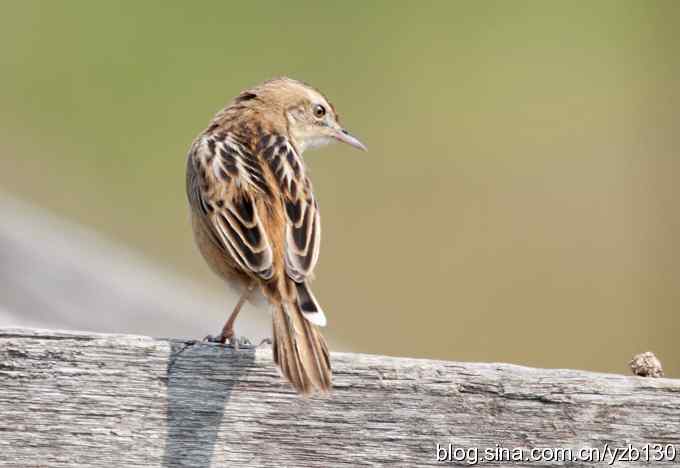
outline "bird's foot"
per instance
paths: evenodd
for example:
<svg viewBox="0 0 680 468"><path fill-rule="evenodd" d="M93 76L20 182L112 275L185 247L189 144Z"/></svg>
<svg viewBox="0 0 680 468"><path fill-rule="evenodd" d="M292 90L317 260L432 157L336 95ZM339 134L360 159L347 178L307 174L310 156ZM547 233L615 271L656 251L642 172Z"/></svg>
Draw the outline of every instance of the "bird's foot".
<svg viewBox="0 0 680 468"><path fill-rule="evenodd" d="M241 337L236 336L232 336L226 340L225 345L231 347L235 350L252 348L253 346L252 342L246 337L241 336Z"/></svg>
<svg viewBox="0 0 680 468"><path fill-rule="evenodd" d="M220 335L215 336L213 335L208 335L203 338L203 342L219 344L223 344L224 342L221 337Z"/></svg>
<svg viewBox="0 0 680 468"><path fill-rule="evenodd" d="M264 338L257 346L257 347L270 346L274 343L273 342L271 338Z"/></svg>
<svg viewBox="0 0 680 468"><path fill-rule="evenodd" d="M232 348L236 350L243 348L252 348L253 346L252 342L246 337L239 337L234 334L228 337L221 334L217 336L208 335L204 339L205 342L214 343L218 343Z"/></svg>

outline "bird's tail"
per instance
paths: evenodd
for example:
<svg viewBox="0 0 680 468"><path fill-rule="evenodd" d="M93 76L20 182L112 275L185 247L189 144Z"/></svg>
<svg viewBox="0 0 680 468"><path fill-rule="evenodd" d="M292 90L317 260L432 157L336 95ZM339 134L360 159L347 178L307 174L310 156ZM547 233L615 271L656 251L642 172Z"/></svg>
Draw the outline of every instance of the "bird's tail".
<svg viewBox="0 0 680 468"><path fill-rule="evenodd" d="M331 389L331 369L329 353L326 343L317 326L305 318L299 304L299 299L294 302L283 302L276 305L273 315L273 357L275 362L297 391L303 394L310 394L316 392L326 393Z"/></svg>

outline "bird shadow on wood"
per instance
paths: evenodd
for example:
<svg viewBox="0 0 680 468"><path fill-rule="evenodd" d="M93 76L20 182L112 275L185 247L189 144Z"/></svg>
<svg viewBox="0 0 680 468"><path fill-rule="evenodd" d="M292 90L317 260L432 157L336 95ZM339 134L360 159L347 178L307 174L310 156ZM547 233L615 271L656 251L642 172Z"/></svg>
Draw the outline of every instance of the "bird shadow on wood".
<svg viewBox="0 0 680 468"><path fill-rule="evenodd" d="M199 468L210 467L222 422L225 407L229 402L234 387L249 371L253 364L255 357L253 350L244 350L236 351L216 345L193 343L171 342L171 351L167 369L167 432L163 463L163 467L192 467Z"/></svg>

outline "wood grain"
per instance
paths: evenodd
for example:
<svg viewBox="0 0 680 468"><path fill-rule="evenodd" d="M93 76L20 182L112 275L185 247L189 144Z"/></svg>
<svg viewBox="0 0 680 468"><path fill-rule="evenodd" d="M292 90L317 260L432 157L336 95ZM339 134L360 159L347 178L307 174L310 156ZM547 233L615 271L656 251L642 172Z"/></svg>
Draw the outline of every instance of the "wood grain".
<svg viewBox="0 0 680 468"><path fill-rule="evenodd" d="M563 447L641 446L650 443L680 444L680 381L611 375L568 370L543 370L504 364L474 364L339 353L334 353L335 387L331 397L299 398L278 376L268 348L235 350L205 343L188 345L184 342L129 335L111 335L19 329L0 329L0 466L23 467L212 467L234 466L269 467L437 466L435 444L483 450L501 444L506 448ZM484 463L493 466L597 466L593 463L505 463ZM623 462L613 466L639 466Z"/></svg>

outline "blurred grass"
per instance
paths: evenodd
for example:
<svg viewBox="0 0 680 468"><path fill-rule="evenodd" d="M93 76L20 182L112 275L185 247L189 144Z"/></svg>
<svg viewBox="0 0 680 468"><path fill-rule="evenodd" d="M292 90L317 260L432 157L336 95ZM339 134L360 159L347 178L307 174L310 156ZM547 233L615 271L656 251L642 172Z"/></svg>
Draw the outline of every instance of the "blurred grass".
<svg viewBox="0 0 680 468"><path fill-rule="evenodd" d="M0 186L132 245L161 262L220 288L193 248L186 215L183 176L186 149L214 113L242 88L279 74L300 78L322 89L339 109L344 123L367 143L371 151L364 155L339 146L307 154L323 214L324 238L316 291L330 317L330 334L362 351L463 360L489 360L621 372L632 354L652 348L671 375L680 376L680 287L678 187L680 164L680 3L669 1L536 2L342 2L267 2L246 4L165 2L5 2L0 23Z"/></svg>

